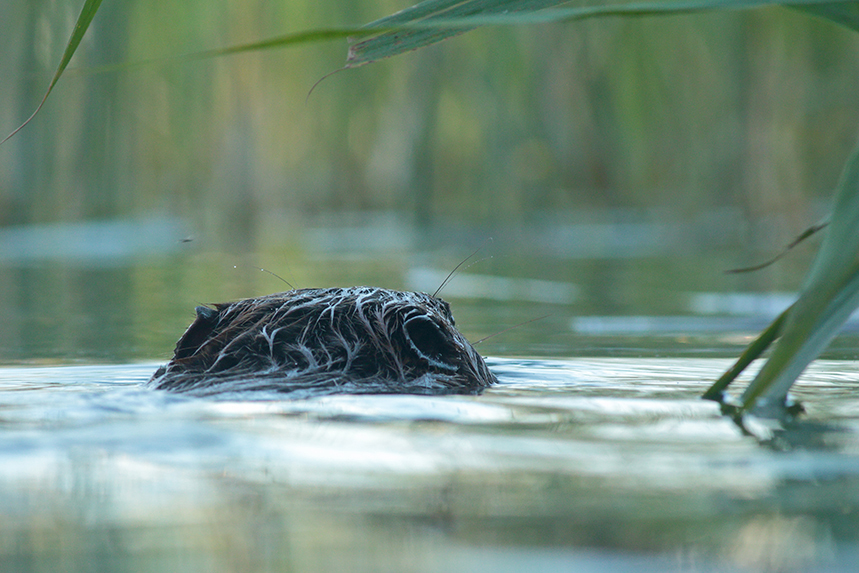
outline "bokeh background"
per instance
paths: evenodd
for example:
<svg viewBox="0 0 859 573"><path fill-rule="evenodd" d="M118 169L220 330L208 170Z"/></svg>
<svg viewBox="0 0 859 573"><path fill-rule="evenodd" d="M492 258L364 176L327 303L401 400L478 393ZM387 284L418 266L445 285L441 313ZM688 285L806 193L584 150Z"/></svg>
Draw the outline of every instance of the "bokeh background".
<svg viewBox="0 0 859 573"><path fill-rule="evenodd" d="M177 56L302 30L365 23L408 6L408 2L220 0L158 3L131 1L103 4L70 67L36 119L0 150L0 362L164 360L198 304L289 289L263 267L297 287L363 284L433 291L450 270L483 245L444 291L464 331L472 340L539 316L549 317L485 341L484 354L542 355L649 351L645 337L613 344L611 322L575 322L582 317L671 316L700 313L707 293L781 296L796 291L814 250L814 238L777 264L757 273L730 275L724 270L761 263L827 214L832 187L858 135L859 44L854 33L784 8L665 18L623 19L479 30L417 52L332 75L307 95L320 77L343 66L348 45L337 41L216 58L177 60ZM35 110L61 57L81 2L12 0L0 4L0 129L10 132ZM102 73L100 67L145 61L155 62ZM706 313L733 313L718 304ZM674 350L689 340L672 337ZM730 340L730 354L744 341Z"/></svg>

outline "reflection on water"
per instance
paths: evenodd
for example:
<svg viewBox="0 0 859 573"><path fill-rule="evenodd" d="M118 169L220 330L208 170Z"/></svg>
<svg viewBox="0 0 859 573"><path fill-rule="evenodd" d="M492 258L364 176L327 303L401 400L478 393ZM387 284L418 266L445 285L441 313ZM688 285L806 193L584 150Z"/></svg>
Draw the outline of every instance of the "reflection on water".
<svg viewBox="0 0 859 573"><path fill-rule="evenodd" d="M463 266L444 288L460 329L471 341L494 335L478 347L502 382L479 396L333 396L287 402L264 396L196 399L148 390L141 385L164 360L200 305L290 289L263 267L298 287L367 284L432 292L487 235L471 228L425 236L392 225L307 231L302 241L279 240L257 251L220 252L205 237L187 241L182 225L154 220L128 224L36 228L0 233L0 382L0 564L7 570L200 570L517 571L525 570L852 571L859 563L859 407L856 364L845 361L816 362L796 391L809 408L806 425L778 436L779 449L755 443L698 396L790 295L798 286L800 274L729 276L721 271L746 264L737 253L712 250L687 257L654 258L650 247L592 259L616 234L583 227L586 233L560 257L546 253L541 236L573 228L547 225L526 232L494 233L490 257ZM837 339L830 357L855 357L855 330ZM33 248L18 251L19 239Z"/></svg>
<svg viewBox="0 0 859 573"><path fill-rule="evenodd" d="M150 218L139 220L112 220L81 223L66 223L0 228L0 263L30 265L40 262L61 260L67 263L100 266L127 265L129 260L136 256L148 256L177 252L188 235L185 222L174 218Z"/></svg>
<svg viewBox="0 0 859 573"><path fill-rule="evenodd" d="M753 334L758 333L768 326L772 319L760 319L750 318L740 319L733 317L669 316L589 316L573 318L571 322L571 329L578 333L588 335L628 335L633 334L642 335L687 334L738 332Z"/></svg>
<svg viewBox="0 0 859 573"><path fill-rule="evenodd" d="M457 276L455 281L445 281L452 272L428 268L414 268L407 271L406 278L406 285L409 290L432 293L444 285L440 296L470 299L479 299L509 301L521 301L554 304L573 304L577 295L577 287L573 284L556 281L502 277L470 273L463 273Z"/></svg>
<svg viewBox="0 0 859 573"><path fill-rule="evenodd" d="M429 571L517 570L848 571L859 564L859 403L856 396L859 367L847 361L816 362L796 391L809 409L807 428L793 437L804 446L782 452L760 446L718 415L717 405L696 398L728 362L715 359L630 359L526 360L493 358L488 361L502 382L481 396L336 396L296 401L191 399L141 388L155 364L0 369L0 558L8 570L82 570L97 562L104 569L306 570Z"/></svg>
<svg viewBox="0 0 859 573"><path fill-rule="evenodd" d="M698 250L679 257L670 252L629 249L612 238L628 230L623 224L603 224L598 233L593 224L556 222L488 231L467 226L419 229L392 215L364 221L326 219L281 231L256 250L221 251L216 239L187 230L183 220L163 218L24 227L0 231L0 363L38 360L121 362L167 358L175 341L193 317L196 305L271 293L297 287L369 285L434 292L443 284L441 295L450 301L459 326L472 341L491 336L480 348L489 355L543 356L644 355L660 353L705 356L735 356L753 333L764 327L786 303L798 286L804 266L779 266L779 273L728 276L722 271L739 266L756 256L714 237L702 244L689 225L678 225L672 233L680 244L694 244ZM547 246L545 234L576 232L568 247L582 252L555 256ZM444 284L445 278L480 244L483 248ZM836 345L833 356L853 355Z"/></svg>

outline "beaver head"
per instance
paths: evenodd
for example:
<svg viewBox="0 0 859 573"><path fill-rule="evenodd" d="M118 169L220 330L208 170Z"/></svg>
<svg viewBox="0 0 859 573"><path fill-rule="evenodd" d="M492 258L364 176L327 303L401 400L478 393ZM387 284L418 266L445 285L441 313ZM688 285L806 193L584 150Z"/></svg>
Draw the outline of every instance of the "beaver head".
<svg viewBox="0 0 859 573"><path fill-rule="evenodd" d="M403 292L371 287L302 289L229 303L196 307L197 317L176 344L173 359L154 374L149 383L151 387L200 394L255 390L286 392L299 396L339 393L407 393L420 394L475 393L497 381L475 349L456 328L448 302L423 293Z"/></svg>

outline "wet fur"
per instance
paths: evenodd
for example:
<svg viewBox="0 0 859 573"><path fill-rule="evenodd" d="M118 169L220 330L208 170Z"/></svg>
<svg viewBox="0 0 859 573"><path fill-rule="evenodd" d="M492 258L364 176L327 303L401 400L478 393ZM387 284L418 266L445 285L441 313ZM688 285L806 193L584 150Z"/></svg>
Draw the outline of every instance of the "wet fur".
<svg viewBox="0 0 859 573"><path fill-rule="evenodd" d="M252 391L288 393L293 397L340 393L474 394L497 381L475 349L456 328L448 303L425 293L403 292L371 287L302 289L229 303L197 307L197 317L177 343L172 361L156 371L149 383L154 388L201 394Z"/></svg>

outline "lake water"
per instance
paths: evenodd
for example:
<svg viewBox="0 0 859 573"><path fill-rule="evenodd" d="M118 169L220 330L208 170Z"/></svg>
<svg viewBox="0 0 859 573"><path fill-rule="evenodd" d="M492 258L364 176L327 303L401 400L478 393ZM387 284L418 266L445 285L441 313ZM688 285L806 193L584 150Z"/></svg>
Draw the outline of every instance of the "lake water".
<svg viewBox="0 0 859 573"><path fill-rule="evenodd" d="M151 391L143 384L169 353L198 305L288 289L260 266L276 272L300 287L366 284L432 292L484 236L449 236L434 250L389 251L391 245L409 244L396 228L388 234L343 226L305 235L303 251L287 245L247 255L201 248L179 228L160 222L20 229L0 233L0 564L5 571L632 571L856 571L859 563L859 367L855 361L859 323L855 319L795 388L808 411L801 424L761 442L744 434L700 395L751 339L791 301L804 267L802 255L761 274L727 276L722 271L767 258L718 243L688 255L674 251L684 240L603 246L621 235L595 227L540 227L533 236L498 237L478 265L461 269L441 294L451 302L458 325L471 341L496 334L478 346L501 382L480 396L333 396L308 400L198 399ZM556 235L576 230L576 241L559 241ZM377 247L378 252L353 252L354 244ZM564 244L568 251L548 253L543 246Z"/></svg>
<svg viewBox="0 0 859 573"><path fill-rule="evenodd" d="M658 358L494 359L488 361L501 382L480 396L339 396L293 401L192 399L143 388L156 364L0 368L0 515L0 557L4 571L177 570L226 571L291 570L419 571L542 570L595 571L854 571L859 560L859 367L851 361L820 361L811 368L795 392L807 404L806 424L779 436L777 447L759 444L719 415L717 405L697 399L708 383L729 364L725 359Z"/></svg>

